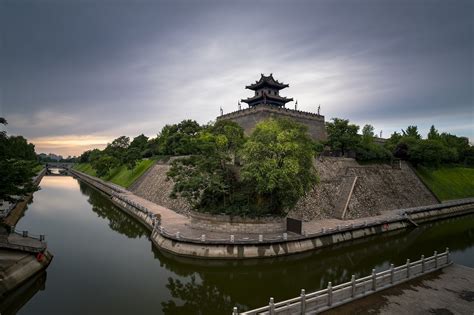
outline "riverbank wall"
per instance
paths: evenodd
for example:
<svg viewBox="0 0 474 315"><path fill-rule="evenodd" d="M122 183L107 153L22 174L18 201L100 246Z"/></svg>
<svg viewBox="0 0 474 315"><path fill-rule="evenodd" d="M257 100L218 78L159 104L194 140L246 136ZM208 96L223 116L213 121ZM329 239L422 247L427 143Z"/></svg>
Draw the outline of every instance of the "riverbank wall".
<svg viewBox="0 0 474 315"><path fill-rule="evenodd" d="M16 225L23 215L26 208L29 203L33 197L33 193L30 193L11 206L8 210L0 214L0 217L4 217L3 218L2 222L12 227ZM33 185L38 186L45 175L47 171L45 167L33 180Z"/></svg>
<svg viewBox="0 0 474 315"><path fill-rule="evenodd" d="M176 230L177 223L166 219L170 210L158 205L153 209L138 202L132 202L130 197L132 193L116 185L105 182L97 178L72 170L71 173L76 177L108 195L113 203L140 222L151 231L150 241L158 248L176 255L200 258L225 259L240 259L272 257L299 253L333 245L348 241L403 229L413 227L420 223L428 222L446 218L474 213L474 198L460 200L426 206L391 211L389 215L384 215L349 221L342 221L345 225L328 224L326 227L323 220L320 230L306 228L302 235L286 232L277 237L264 234L250 234L239 238L224 232L218 233L210 231L198 230L204 234L198 235L194 234L186 235L186 229L193 228L189 226L191 218L181 226L182 230ZM160 209L166 212L160 213Z"/></svg>
<svg viewBox="0 0 474 315"><path fill-rule="evenodd" d="M45 270L49 265L53 257L46 249L44 253L36 254L16 250L0 249L0 254L2 258L2 262L0 264L0 297L2 297L24 283L37 274Z"/></svg>

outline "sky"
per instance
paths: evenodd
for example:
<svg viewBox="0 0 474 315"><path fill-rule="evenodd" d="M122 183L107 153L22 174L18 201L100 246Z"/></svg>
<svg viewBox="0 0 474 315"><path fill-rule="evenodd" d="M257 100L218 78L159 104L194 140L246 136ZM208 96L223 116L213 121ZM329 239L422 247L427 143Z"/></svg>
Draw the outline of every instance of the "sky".
<svg viewBox="0 0 474 315"><path fill-rule="evenodd" d="M385 137L410 125L417 125L424 136L433 123L438 130L474 139L474 1L445 1L428 0L392 1L379 0L291 1L168 1L56 0L46 1L0 0L0 117L6 117L8 134L21 134L35 144L37 152L77 155L93 147L103 148L107 143L122 135L133 137L142 133L155 137L164 125L191 118L203 124L216 119L221 106L225 113L237 110L237 101L253 94L245 86L259 79L261 72L291 86L280 93L298 101L298 109L315 112L319 104L327 121L334 117L345 118L358 125L371 124ZM294 102L286 105L294 109Z"/></svg>

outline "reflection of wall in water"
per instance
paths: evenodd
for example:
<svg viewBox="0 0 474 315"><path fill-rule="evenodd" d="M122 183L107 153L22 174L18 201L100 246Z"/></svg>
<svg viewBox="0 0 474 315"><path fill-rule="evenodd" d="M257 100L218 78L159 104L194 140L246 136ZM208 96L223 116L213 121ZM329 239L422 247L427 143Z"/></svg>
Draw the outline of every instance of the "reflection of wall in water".
<svg viewBox="0 0 474 315"><path fill-rule="evenodd" d="M45 290L47 275L46 271L42 271L31 278L22 285L16 289L5 296L0 296L0 314L5 315L14 315L39 291Z"/></svg>
<svg viewBox="0 0 474 315"><path fill-rule="evenodd" d="M80 186L80 190L84 195L88 196L88 201L92 206L92 211L96 213L100 217L108 220L110 228L115 231L130 238L137 238L149 235L149 232L136 220L119 209L103 194L95 189L84 183L79 181Z"/></svg>
<svg viewBox="0 0 474 315"><path fill-rule="evenodd" d="M384 270L392 263L399 265L405 263L407 258L417 260L421 255L430 256L436 250L441 253L448 246L452 252L461 251L472 245L474 238L474 214L425 224L416 229L396 231L382 235L343 243L315 251L284 257L238 261L203 260L180 257L171 254L163 253L152 247L156 258L169 270L181 276L189 278L189 284L169 278L167 286L175 299L193 299L180 308L171 302L167 302L163 305L179 314L185 314L189 306L199 302L208 303L193 298L214 295L227 300L227 308L217 309L216 313L226 313L236 304L231 301L244 301L254 308L268 303L268 296L263 297L248 292L267 292L277 300L293 297L298 294L303 285L311 282L312 286L303 286L308 291L315 291L325 287L329 281L336 285L350 280L352 273L359 277L369 275L373 269ZM278 287L277 294L268 290L272 287ZM209 308L214 303L214 299L209 299ZM252 283L252 291L247 290L249 283ZM225 305L215 304L215 308ZM207 305L203 305L200 309L206 309Z"/></svg>

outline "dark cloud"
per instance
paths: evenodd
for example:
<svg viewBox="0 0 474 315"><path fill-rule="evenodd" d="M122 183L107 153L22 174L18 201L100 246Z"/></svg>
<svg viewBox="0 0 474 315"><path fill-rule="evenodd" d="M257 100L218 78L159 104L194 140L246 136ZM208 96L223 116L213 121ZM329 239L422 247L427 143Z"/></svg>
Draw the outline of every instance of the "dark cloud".
<svg viewBox="0 0 474 315"><path fill-rule="evenodd" d="M10 119L9 132L23 134L30 138L93 135L113 138L122 134L135 135L143 132L155 135L165 123L172 123L188 117L204 122L214 119L220 105L227 111L235 110L237 100L247 96L244 86L258 78L258 74L273 72L277 78L290 84L285 94L299 100L301 109L313 110L321 103L326 117L345 117L360 123L371 123L388 133L411 123L425 127L432 123L450 132L473 137L473 37L474 6L472 1L247 1L232 2L210 1L30 1L4 0L0 3L0 28L1 36L0 59L0 114Z"/></svg>

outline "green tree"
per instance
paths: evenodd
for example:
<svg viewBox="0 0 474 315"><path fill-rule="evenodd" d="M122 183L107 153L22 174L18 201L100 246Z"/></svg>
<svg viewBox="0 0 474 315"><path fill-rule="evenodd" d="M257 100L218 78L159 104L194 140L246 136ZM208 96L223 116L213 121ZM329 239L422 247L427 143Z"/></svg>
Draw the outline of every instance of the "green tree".
<svg viewBox="0 0 474 315"><path fill-rule="evenodd" d="M143 134L141 134L133 139L133 140L130 144L129 148L137 148L141 156L144 153L148 146L148 139L150 139Z"/></svg>
<svg viewBox="0 0 474 315"><path fill-rule="evenodd" d="M141 159L141 153L138 147L131 147L127 150L126 155L124 161L128 169L133 169L136 165L137 161Z"/></svg>
<svg viewBox="0 0 474 315"><path fill-rule="evenodd" d="M198 150L196 140L197 137L202 128L195 120L184 120L178 124L164 126L156 140L156 153L162 155L184 155L195 154Z"/></svg>
<svg viewBox="0 0 474 315"><path fill-rule="evenodd" d="M326 122L326 128L328 136L327 144L334 150L340 152L343 156L349 150L355 148L359 141L359 137L357 133L359 129L359 126L349 123L349 120L336 118L332 118L332 122Z"/></svg>
<svg viewBox="0 0 474 315"><path fill-rule="evenodd" d="M103 154L98 158L93 161L92 162L92 167L95 169L97 176L102 177L108 175L110 170L120 164L120 161L116 158L112 156L105 154Z"/></svg>
<svg viewBox="0 0 474 315"><path fill-rule="evenodd" d="M7 137L6 132L1 132L0 137L0 200L13 201L15 199L11 196L22 196L39 189L33 185L32 179L36 174L34 170L38 164L36 160L36 155L34 151L34 145L28 143L25 138L20 136L12 137ZM6 125L7 121L2 117L0 117L0 124Z"/></svg>
<svg viewBox="0 0 474 315"><path fill-rule="evenodd" d="M440 134L440 140L443 144L445 146L452 149L456 150L456 154L457 156L456 160L450 162L458 162L465 163L468 155L469 151L472 147L469 143L469 139L465 137L460 137L444 132Z"/></svg>
<svg viewBox="0 0 474 315"><path fill-rule="evenodd" d="M241 141L234 137L229 138L221 132L226 132L225 128L212 130L212 127L210 131L204 131L200 133L196 140L198 144L199 153L186 158L178 159L173 162L170 170L167 175L175 181L171 197L180 196L186 198L189 203L197 210L210 209L214 206L221 207L233 202L233 189L236 185L236 176L233 170L228 163L231 159L229 149L230 143L240 143ZM231 135L236 136L232 131Z"/></svg>
<svg viewBox="0 0 474 315"><path fill-rule="evenodd" d="M36 175L34 168L38 165L36 161L32 161L9 159L7 160L0 160L0 200L13 201L15 200L11 196L22 196L37 190L37 186L33 186L32 178Z"/></svg>
<svg viewBox="0 0 474 315"><path fill-rule="evenodd" d="M433 124L430 128L430 130L427 136L427 139L432 140L439 140L440 138L439 132L436 129L434 125Z"/></svg>
<svg viewBox="0 0 474 315"><path fill-rule="evenodd" d="M80 163L87 163L89 162L89 158L91 154L92 150L88 150L84 152L79 156L78 161Z"/></svg>
<svg viewBox="0 0 474 315"><path fill-rule="evenodd" d="M121 136L121 137L115 139L109 144L107 146L104 150L103 153L113 157L122 163L124 163L125 158L126 156L126 152L128 148L130 145L130 138L125 136Z"/></svg>
<svg viewBox="0 0 474 315"><path fill-rule="evenodd" d="M417 126L413 126L411 125L407 127L406 130L402 130L403 135L407 137L411 137L415 139L420 140L421 139L421 135L419 134Z"/></svg>
<svg viewBox="0 0 474 315"><path fill-rule="evenodd" d="M302 196L316 183L317 179L313 163L314 158L313 141L309 138L306 127L291 120L270 119L265 121L258 123L254 131L244 146L242 153L243 166L241 172L242 183L254 189L257 206L261 208L266 208L276 214L282 214L293 207L301 196Z"/></svg>
<svg viewBox="0 0 474 315"><path fill-rule="evenodd" d="M393 154L398 144L403 137L400 133L396 132L394 132L386 142L385 141L384 147Z"/></svg>
<svg viewBox="0 0 474 315"><path fill-rule="evenodd" d="M362 130L362 136L364 140L368 141L373 140L374 136L375 136L374 132L374 128L372 125L368 124L365 124Z"/></svg>

